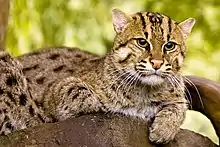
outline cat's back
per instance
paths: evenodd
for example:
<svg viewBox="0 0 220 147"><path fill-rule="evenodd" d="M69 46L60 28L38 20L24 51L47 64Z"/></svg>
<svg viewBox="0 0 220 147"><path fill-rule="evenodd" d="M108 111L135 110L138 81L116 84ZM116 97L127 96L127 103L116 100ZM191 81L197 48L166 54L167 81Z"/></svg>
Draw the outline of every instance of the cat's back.
<svg viewBox="0 0 220 147"><path fill-rule="evenodd" d="M41 49L36 52L30 53L17 57L17 58L21 63L23 66L23 72L28 82L33 98L41 99L42 97L42 92L51 84L58 79L61 79L70 76L79 76L83 71L88 70L93 66L90 61L94 59L101 58L98 56L87 52L81 51L77 48L61 47L53 47L55 48L51 48Z"/></svg>
<svg viewBox="0 0 220 147"><path fill-rule="evenodd" d="M77 48L63 47L53 47L51 48L47 48L38 50L38 51L22 55L17 58L21 63L23 66L23 73L28 77L33 77L40 73L44 72L59 73L67 73L65 74L71 73L69 74L76 73L78 69L79 70L85 66L89 66L90 65L86 63L90 60L94 58L97 58L99 56L86 52L82 51Z"/></svg>

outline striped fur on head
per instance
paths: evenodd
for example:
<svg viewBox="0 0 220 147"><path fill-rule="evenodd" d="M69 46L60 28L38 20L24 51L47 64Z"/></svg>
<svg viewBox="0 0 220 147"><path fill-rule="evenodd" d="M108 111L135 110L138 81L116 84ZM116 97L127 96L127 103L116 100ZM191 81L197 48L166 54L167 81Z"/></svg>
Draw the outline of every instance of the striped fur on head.
<svg viewBox="0 0 220 147"><path fill-rule="evenodd" d="M140 76L140 81L147 84L154 85L161 84L167 76L171 76L177 74L181 67L185 54L185 45L186 39L190 32L195 22L196 21L192 18L187 19L179 23L173 20L169 17L165 15L159 13L151 12L139 12L132 15L128 15L118 9L114 9L112 12L113 16L113 23L116 35L112 52L112 56L114 61L114 66L118 69L125 69L125 71L129 71L131 75Z"/></svg>

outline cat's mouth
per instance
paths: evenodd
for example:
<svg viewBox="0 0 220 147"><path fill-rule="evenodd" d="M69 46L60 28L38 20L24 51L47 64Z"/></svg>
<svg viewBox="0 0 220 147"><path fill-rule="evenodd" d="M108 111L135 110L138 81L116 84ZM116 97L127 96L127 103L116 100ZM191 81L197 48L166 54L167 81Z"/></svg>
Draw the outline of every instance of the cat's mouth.
<svg viewBox="0 0 220 147"><path fill-rule="evenodd" d="M150 70L152 71L143 72L141 73L141 77L154 76L158 76L162 77L162 72L158 70Z"/></svg>
<svg viewBox="0 0 220 147"><path fill-rule="evenodd" d="M159 85L163 83L164 81L164 77L160 76L162 75L155 74L151 74L149 75L144 75L140 77L140 81L144 84L151 85Z"/></svg>
<svg viewBox="0 0 220 147"><path fill-rule="evenodd" d="M153 86L156 85L160 85L165 81L165 77L163 75L161 71L155 71L157 70L153 71L153 70L151 71L149 70L145 72L140 72L132 70L131 70L127 76L124 77L127 79L134 79L140 82L145 85L149 85Z"/></svg>
<svg viewBox="0 0 220 147"><path fill-rule="evenodd" d="M152 85L159 85L163 83L165 78L165 77L162 76L161 72L156 71L152 71L150 72L142 73L139 79L143 84Z"/></svg>

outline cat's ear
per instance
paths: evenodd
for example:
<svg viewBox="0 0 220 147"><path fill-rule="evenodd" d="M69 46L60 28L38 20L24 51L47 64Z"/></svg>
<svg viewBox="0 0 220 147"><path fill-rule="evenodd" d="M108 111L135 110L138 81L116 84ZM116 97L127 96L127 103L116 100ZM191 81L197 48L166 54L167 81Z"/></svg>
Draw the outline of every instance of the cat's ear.
<svg viewBox="0 0 220 147"><path fill-rule="evenodd" d="M120 10L116 8L112 10L112 19L114 28L117 33L121 32L125 27L128 23L129 19L129 16L128 16L123 12Z"/></svg>
<svg viewBox="0 0 220 147"><path fill-rule="evenodd" d="M182 30L184 37L185 38L189 35L195 23L195 19L193 18L189 18L183 21L178 24Z"/></svg>

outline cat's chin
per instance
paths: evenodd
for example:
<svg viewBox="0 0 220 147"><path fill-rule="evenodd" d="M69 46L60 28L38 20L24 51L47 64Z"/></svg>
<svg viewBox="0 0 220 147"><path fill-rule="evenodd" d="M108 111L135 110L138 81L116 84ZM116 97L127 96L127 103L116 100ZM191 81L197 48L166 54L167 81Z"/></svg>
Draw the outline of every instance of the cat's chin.
<svg viewBox="0 0 220 147"><path fill-rule="evenodd" d="M140 80L142 84L150 85L153 86L160 85L164 82L164 78L160 77L162 76L156 75L148 75L150 76L141 77Z"/></svg>

